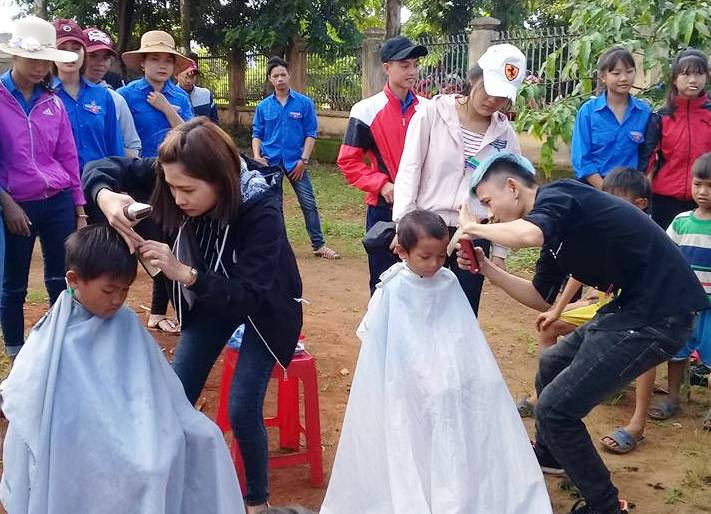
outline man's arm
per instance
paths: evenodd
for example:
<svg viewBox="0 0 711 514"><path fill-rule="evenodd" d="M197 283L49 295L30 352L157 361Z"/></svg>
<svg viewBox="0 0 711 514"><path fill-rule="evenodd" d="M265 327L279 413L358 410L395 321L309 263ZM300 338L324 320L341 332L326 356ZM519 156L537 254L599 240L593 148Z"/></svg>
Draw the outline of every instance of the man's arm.
<svg viewBox="0 0 711 514"><path fill-rule="evenodd" d="M531 281L514 275L497 266L491 261L489 266L481 266L482 273L489 279L491 283L505 291L507 294L517 301L530 308L542 312L547 311L551 306L540 294L536 289ZM480 264L485 258L484 253L478 249L477 254Z"/></svg>
<svg viewBox="0 0 711 514"><path fill-rule="evenodd" d="M464 227L464 232L473 239L486 239L492 242L508 248L518 248L541 247L544 242L544 236L542 231L539 227L532 223L522 219L510 222L487 224L481 224L477 222L467 223Z"/></svg>

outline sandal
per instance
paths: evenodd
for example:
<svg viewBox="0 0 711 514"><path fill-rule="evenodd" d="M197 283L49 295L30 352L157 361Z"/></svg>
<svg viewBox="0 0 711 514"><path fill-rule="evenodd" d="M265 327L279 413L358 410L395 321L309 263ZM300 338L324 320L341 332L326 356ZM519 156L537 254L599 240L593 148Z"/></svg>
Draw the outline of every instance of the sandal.
<svg viewBox="0 0 711 514"><path fill-rule="evenodd" d="M522 397L517 404L517 409L519 414L521 418L531 418L535 417L535 406L529 401L529 397Z"/></svg>
<svg viewBox="0 0 711 514"><path fill-rule="evenodd" d="M615 454L626 454L636 449L641 442L645 439L644 435L636 437L623 428L620 428L605 436L600 439L604 449Z"/></svg>
<svg viewBox="0 0 711 514"><path fill-rule="evenodd" d="M702 424L703 430L707 431L711 431L711 410L710 408L704 419Z"/></svg>
<svg viewBox="0 0 711 514"><path fill-rule="evenodd" d="M336 252L325 245L313 252L315 256L323 258L327 260L337 260L341 259L341 255Z"/></svg>
<svg viewBox="0 0 711 514"><path fill-rule="evenodd" d="M147 325L149 329L162 332L167 334L174 335L178 335L180 332L180 326L176 320L171 320L166 315L161 318L156 320L155 318L153 319L149 318Z"/></svg>
<svg viewBox="0 0 711 514"><path fill-rule="evenodd" d="M662 420L666 420L681 412L681 407L679 403L666 399L653 406L648 410L648 414L652 419L661 421Z"/></svg>

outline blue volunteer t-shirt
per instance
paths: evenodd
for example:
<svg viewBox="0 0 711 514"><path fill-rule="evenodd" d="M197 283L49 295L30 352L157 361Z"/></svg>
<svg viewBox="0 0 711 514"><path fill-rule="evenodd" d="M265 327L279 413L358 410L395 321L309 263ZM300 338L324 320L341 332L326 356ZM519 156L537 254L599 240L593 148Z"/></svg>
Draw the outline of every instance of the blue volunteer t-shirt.
<svg viewBox="0 0 711 514"><path fill-rule="evenodd" d="M153 87L146 79L142 78L134 81L125 86L118 89L118 93L122 95L126 100L134 119L135 126L142 144L142 157L156 157L158 153L158 148L171 128L170 124L164 114L149 104L147 100L148 94L153 91ZM168 80L165 84L161 92L183 120L187 121L193 118L192 106L186 92Z"/></svg>
<svg viewBox="0 0 711 514"><path fill-rule="evenodd" d="M25 98L21 91L16 86L13 79L12 80L11 70L7 70L0 79L5 87L18 102L28 116L32 108L40 97L42 93L42 87L38 84L34 86L33 93L29 102Z"/></svg>
<svg viewBox="0 0 711 514"><path fill-rule="evenodd" d="M53 84L66 109L77 148L81 173L86 162L114 156L123 157L124 153L123 137L116 113L115 104L108 90L98 85L89 82L82 78L79 93L76 100L66 92L62 82L56 77Z"/></svg>
<svg viewBox="0 0 711 514"><path fill-rule="evenodd" d="M270 165L277 165L282 164L287 171L291 171L296 165L302 156L304 142L307 137L317 138L317 118L314 103L310 98L290 89L288 100L285 105L281 104L274 93L259 103L256 109L253 124L253 137L260 139L262 143L261 147L262 155L266 158Z"/></svg>
<svg viewBox="0 0 711 514"><path fill-rule="evenodd" d="M604 177L616 167L620 166L638 168L640 146L644 141L645 130L651 114L651 108L647 103L630 95L627 108L622 121L618 121L614 113L608 106L606 93L589 100L581 107L577 115L573 135L571 153L572 165L577 178L582 180L586 177L597 173Z"/></svg>

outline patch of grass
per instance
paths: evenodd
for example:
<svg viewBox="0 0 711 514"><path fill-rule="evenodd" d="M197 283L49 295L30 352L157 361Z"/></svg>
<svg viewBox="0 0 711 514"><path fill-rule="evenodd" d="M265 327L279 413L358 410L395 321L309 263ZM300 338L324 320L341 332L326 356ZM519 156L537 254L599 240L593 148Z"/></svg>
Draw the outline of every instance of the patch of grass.
<svg viewBox="0 0 711 514"><path fill-rule="evenodd" d="M38 290L30 290L27 295L26 302L31 304L44 303L48 302L48 295L46 291L42 290L36 291Z"/></svg>
<svg viewBox="0 0 711 514"><path fill-rule="evenodd" d="M326 243L344 256L365 255L361 242L365 231L365 206L362 192L348 184L337 166L316 164L309 169L316 197ZM284 206L287 231L290 241L298 248L310 248L310 242L305 227L303 215L292 188L284 179Z"/></svg>
<svg viewBox="0 0 711 514"><path fill-rule="evenodd" d="M524 249L513 250L510 252L506 262L508 269L513 273L531 277L534 274L536 262L539 256L540 250L536 248L528 248Z"/></svg>
<svg viewBox="0 0 711 514"><path fill-rule="evenodd" d="M672 505L680 502L684 502L683 497L683 492L677 489L670 489L666 494L664 500L665 504L669 504Z"/></svg>

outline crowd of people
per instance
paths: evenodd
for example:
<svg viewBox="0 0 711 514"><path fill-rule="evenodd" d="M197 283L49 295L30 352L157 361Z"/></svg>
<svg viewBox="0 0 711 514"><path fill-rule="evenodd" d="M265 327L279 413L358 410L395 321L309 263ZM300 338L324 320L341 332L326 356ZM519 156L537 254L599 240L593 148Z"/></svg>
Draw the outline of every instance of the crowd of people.
<svg viewBox="0 0 711 514"><path fill-rule="evenodd" d="M594 407L637 378L635 410L628 424L602 437L601 446L612 453L630 453L645 439L646 417L664 421L681 412L681 379L691 357L711 365L711 100L707 97L708 56L692 48L680 52L672 62L666 105L657 112L632 94L636 73L634 56L624 47L611 47L598 59L599 92L578 110L570 152L575 178L540 185L534 165L525 157L507 114L527 73L526 56L512 44L492 45L470 68L464 92L422 99L413 90L426 48L398 35L382 44L380 56L387 79L383 91L353 106L337 163L349 183L365 192L370 302L357 334L362 344L323 513L546 514L553 512L542 474L567 475L582 494L573 514L620 514L629 512L582 421ZM251 158L241 154L230 136L221 129L212 93L196 84L200 70L165 31L146 31L138 49L119 56L127 68L143 76L114 90L107 80L116 51L106 32L65 19L48 21L26 16L0 50L12 56L12 68L0 76L0 203L2 207L0 323L13 368L0 393L9 428L4 446L0 498L8 513L221 513L303 512L269 507L268 441L263 418L264 397L274 367L289 368L302 327L302 283L283 217L283 180L289 180L301 207L314 256L330 260L341 257L326 244L308 166L319 131L314 101L291 88L288 62L270 58L265 75L274 90L255 109ZM477 320L484 278L517 301L541 313L536 322L541 350L535 393L514 403ZM192 408L225 344L241 325L244 330L229 399L230 422L244 462L246 483L243 496L223 437L215 425ZM171 367L125 301L140 262L154 279L148 327L180 336ZM39 236L51 309L25 340L23 310L34 243ZM532 281L513 275L505 267L509 249L541 247ZM656 366L668 361L669 397L652 406ZM135 202L150 203L153 215L137 222L127 212ZM536 439L530 442L521 417L535 417ZM702 426L711 431L711 409ZM178 319L167 316L171 302Z"/></svg>

